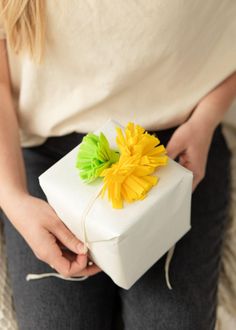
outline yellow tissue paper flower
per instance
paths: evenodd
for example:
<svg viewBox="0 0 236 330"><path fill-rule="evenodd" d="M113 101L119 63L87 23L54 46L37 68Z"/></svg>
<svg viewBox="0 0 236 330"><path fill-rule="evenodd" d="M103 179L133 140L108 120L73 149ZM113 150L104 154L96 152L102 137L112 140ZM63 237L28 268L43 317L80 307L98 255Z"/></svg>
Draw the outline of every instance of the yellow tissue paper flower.
<svg viewBox="0 0 236 330"><path fill-rule="evenodd" d="M163 145L159 145L160 143L159 139L156 136L152 135L145 131L145 129L140 126L133 123L129 123L125 129L125 137L120 127L116 128L117 132L117 140L116 140L120 150L120 153L129 156L136 154L139 154L141 158L139 162L143 165L153 167L153 172L157 166L167 165L167 158L165 148Z"/></svg>
<svg viewBox="0 0 236 330"><path fill-rule="evenodd" d="M123 200L130 203L137 200L141 200L145 198L148 192L158 181L157 176L150 175L155 171L157 167L166 165L168 159L166 155L166 151L163 145L159 145L160 142L158 138L148 133L140 126L129 123L125 130L125 136L120 128L117 128L117 143L119 147L121 155L117 163L113 164L110 168L103 170L101 174L104 178L104 185L101 193L103 197L107 190L109 200L111 200L114 208L123 208Z"/></svg>

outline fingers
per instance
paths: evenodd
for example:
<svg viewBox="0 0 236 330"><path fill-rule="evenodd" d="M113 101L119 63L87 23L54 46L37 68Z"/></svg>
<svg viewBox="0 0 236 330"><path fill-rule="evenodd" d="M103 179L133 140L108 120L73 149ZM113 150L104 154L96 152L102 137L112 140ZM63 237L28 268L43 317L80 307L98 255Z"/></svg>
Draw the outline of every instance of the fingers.
<svg viewBox="0 0 236 330"><path fill-rule="evenodd" d="M33 251L38 259L50 265L59 273L63 276L66 277L76 276L85 270L85 274L89 276L96 273L96 272L101 271L94 265L90 267L87 266L88 261L87 250L85 253L84 245L70 231L60 220L55 213L47 203L39 199L30 197L29 204L27 205L29 209L29 213L37 218L33 224L26 225L18 230L23 233L22 235ZM39 209L42 211L40 215ZM22 217L25 216L24 211Z"/></svg>
<svg viewBox="0 0 236 330"><path fill-rule="evenodd" d="M175 131L166 147L168 156L173 159L178 158L178 162L183 166L193 172L193 179L192 190L194 191L198 184L201 182L205 175L205 171L208 151L209 147L209 138L205 139L205 138L194 133L194 128L192 124L187 121L187 122L178 127Z"/></svg>
<svg viewBox="0 0 236 330"><path fill-rule="evenodd" d="M167 151L168 156L173 159L176 159L179 155L185 151L185 146L179 138L174 134L171 138L167 145L166 149Z"/></svg>
<svg viewBox="0 0 236 330"><path fill-rule="evenodd" d="M71 261L71 266L69 275L70 277L81 276L91 276L99 272L101 272L101 269L94 264L93 262L89 261L86 255L77 255L69 251L64 251L63 254L67 259ZM91 262L91 266L90 264Z"/></svg>
<svg viewBox="0 0 236 330"><path fill-rule="evenodd" d="M64 277L85 276L91 276L101 271L102 270L93 263L92 266L88 266L88 258L87 254L82 254L78 255L69 251L62 251L57 243L56 237L52 234L45 230L42 236L42 241L41 248L38 250L36 255L40 260L45 262L50 265L53 265L53 268Z"/></svg>
<svg viewBox="0 0 236 330"><path fill-rule="evenodd" d="M51 231L57 238L62 244L70 250L77 254L85 254L87 253L87 249L85 245L78 239L76 237L61 221L57 221L56 219L55 223L52 224Z"/></svg>
<svg viewBox="0 0 236 330"><path fill-rule="evenodd" d="M202 171L198 173L194 172L196 173L193 172L193 177L192 192L193 192L201 181L202 181L205 175L205 173L206 172Z"/></svg>
<svg viewBox="0 0 236 330"><path fill-rule="evenodd" d="M71 269L71 276L90 276L94 275L99 272L101 272L101 269L94 264L92 263L93 264L89 266L88 263L88 259L86 259L86 264L85 264L83 269L82 270L77 268L76 267L75 265L73 269ZM76 259L77 263L81 262L80 261L81 256L78 255Z"/></svg>
<svg viewBox="0 0 236 330"><path fill-rule="evenodd" d="M94 264L95 265L90 266L85 269L80 273L76 276L92 276L102 271L99 267Z"/></svg>
<svg viewBox="0 0 236 330"><path fill-rule="evenodd" d="M71 276L70 277L77 275L75 274L80 274L87 266L87 262L88 260L86 255L80 255L82 256L77 256L79 257L75 260L71 262L70 268L69 272L67 276Z"/></svg>
<svg viewBox="0 0 236 330"><path fill-rule="evenodd" d="M202 178L201 173L198 173L198 169L194 168L192 162L189 161L189 155L186 151L181 149L178 145L177 143L170 141L170 145L169 143L167 147L167 152L170 158L175 159L178 157L178 160L179 164L193 172L193 176L192 191L193 192L196 188L199 183L203 177Z"/></svg>
<svg viewBox="0 0 236 330"><path fill-rule="evenodd" d="M200 159L200 158L198 155L197 157L193 154L190 152L189 153L181 155L179 158L179 163L183 166L189 170L193 173L193 180L192 187L192 191L194 191L198 185L203 179L205 176L205 169L204 164L205 166L205 161Z"/></svg>
<svg viewBox="0 0 236 330"><path fill-rule="evenodd" d="M37 251L36 255L40 260L45 262L48 264L53 266L57 272L61 274L65 277L69 277L73 275L82 271L87 265L87 255L80 255L76 260L72 260L68 259L64 252L60 249L58 245L54 236L45 229L41 236L41 244Z"/></svg>

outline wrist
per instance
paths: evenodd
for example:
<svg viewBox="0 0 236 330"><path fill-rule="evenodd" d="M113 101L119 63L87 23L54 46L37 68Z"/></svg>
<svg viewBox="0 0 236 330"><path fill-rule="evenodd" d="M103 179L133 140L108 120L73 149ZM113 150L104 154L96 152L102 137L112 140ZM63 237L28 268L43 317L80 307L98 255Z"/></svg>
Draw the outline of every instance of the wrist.
<svg viewBox="0 0 236 330"><path fill-rule="evenodd" d="M192 115L189 119L188 122L189 120L190 125L197 128L198 134L201 130L201 134L205 132L209 135L212 135L217 127L221 121L221 117L220 119L219 117L214 115L213 111L215 111L212 109L203 109L206 111L198 111L200 112L194 111Z"/></svg>
<svg viewBox="0 0 236 330"><path fill-rule="evenodd" d="M195 108L190 119L194 123L196 122L201 129L204 128L210 131L214 131L216 127L220 124L224 117L234 100L236 96L236 72L235 72L209 93L201 100Z"/></svg>
<svg viewBox="0 0 236 330"><path fill-rule="evenodd" d="M17 209L19 208L21 204L23 199L30 197L30 196L29 192L25 189L9 189L3 193L0 197L0 206L3 210L6 213L10 212L13 209Z"/></svg>

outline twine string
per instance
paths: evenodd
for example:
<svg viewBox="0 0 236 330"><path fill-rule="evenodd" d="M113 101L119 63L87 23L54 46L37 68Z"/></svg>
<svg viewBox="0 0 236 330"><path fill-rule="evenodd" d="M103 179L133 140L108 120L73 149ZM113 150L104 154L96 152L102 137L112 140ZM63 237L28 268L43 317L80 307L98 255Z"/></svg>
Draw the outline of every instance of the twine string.
<svg viewBox="0 0 236 330"><path fill-rule="evenodd" d="M89 247L89 243L86 230L86 219L90 210L91 210L94 205L95 202L101 193L102 189L102 188L99 187L99 191L98 189L92 196L83 211L81 217L81 222L83 239L84 247L84 253L86 253ZM66 278L61 275L57 273L43 273L41 274L27 274L26 279L27 281L43 279L43 278L52 277L56 277L64 280L73 281L81 281L86 280L89 276L71 277ZM166 257L165 266L165 278L168 289L172 289L170 282L169 274L170 264L173 257L175 246L175 244L168 252Z"/></svg>

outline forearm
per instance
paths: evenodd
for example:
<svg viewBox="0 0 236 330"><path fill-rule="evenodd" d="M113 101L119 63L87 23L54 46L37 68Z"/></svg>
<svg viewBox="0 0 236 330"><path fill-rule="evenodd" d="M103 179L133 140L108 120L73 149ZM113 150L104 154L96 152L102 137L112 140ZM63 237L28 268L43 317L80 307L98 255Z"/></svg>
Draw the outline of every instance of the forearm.
<svg viewBox="0 0 236 330"><path fill-rule="evenodd" d="M198 127L204 126L207 128L214 130L219 123L221 122L225 114L233 102L236 97L236 71L231 75L201 100L191 116L190 121L197 122L201 125Z"/></svg>
<svg viewBox="0 0 236 330"><path fill-rule="evenodd" d="M4 207L8 205L18 194L27 193L27 189L24 165L22 155L19 138L19 129L16 115L14 110L10 93L7 87L1 84L0 85L0 101L1 99L0 108L0 148L1 152L0 163L0 205L4 210Z"/></svg>

